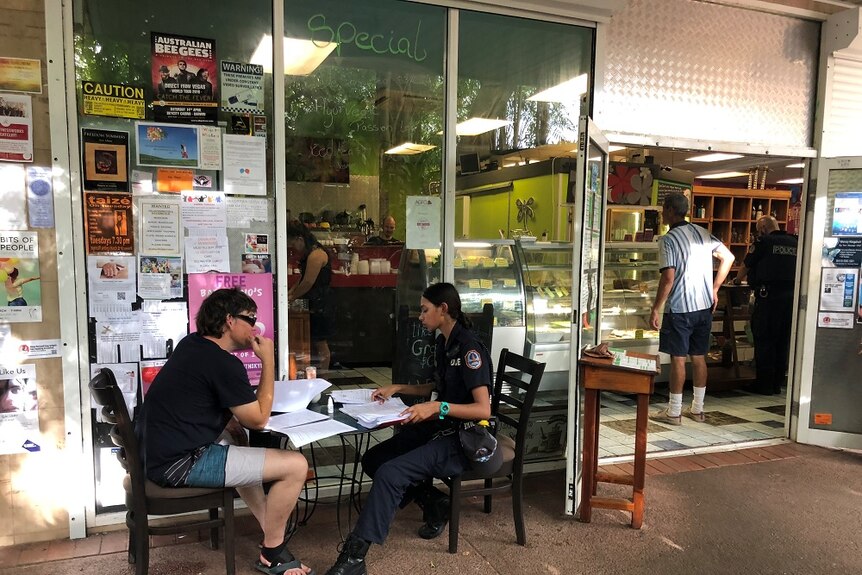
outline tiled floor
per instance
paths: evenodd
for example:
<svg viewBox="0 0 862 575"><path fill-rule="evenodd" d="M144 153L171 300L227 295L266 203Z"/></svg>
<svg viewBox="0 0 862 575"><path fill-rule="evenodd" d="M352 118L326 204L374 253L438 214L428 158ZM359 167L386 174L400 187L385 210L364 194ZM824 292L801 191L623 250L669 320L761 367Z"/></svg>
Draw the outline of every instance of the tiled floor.
<svg viewBox="0 0 862 575"><path fill-rule="evenodd" d="M701 424L685 418L681 426L671 426L650 422L647 452L660 452L726 445L759 440L784 438L785 395L762 396L741 390L708 392L705 402L706 421ZM601 398L601 419L599 453L601 459L634 455L635 397L604 392ZM391 372L389 368L374 367L334 371L327 376L337 386L340 379L356 386L358 378L363 376L377 386L391 383ZM554 391L537 400L536 407L547 407L565 402L566 391ZM667 403L666 388L655 392L651 398L652 409L657 410ZM390 436L390 429L372 433L372 442L378 442ZM684 394L684 406L691 402L691 387ZM323 445L340 446L338 438Z"/></svg>

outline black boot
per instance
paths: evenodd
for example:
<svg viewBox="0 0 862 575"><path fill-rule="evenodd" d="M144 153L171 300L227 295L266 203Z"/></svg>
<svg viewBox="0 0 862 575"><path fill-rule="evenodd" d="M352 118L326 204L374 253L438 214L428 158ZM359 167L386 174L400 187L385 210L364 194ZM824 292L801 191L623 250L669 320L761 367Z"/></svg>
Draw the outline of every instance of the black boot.
<svg viewBox="0 0 862 575"><path fill-rule="evenodd" d="M437 491L437 495L427 502L423 509L423 518L425 522L418 530L418 535L424 539L432 539L438 537L443 531L449 519L450 498L441 492Z"/></svg>
<svg viewBox="0 0 862 575"><path fill-rule="evenodd" d="M326 575L367 575L367 571L365 561L365 556L369 548L370 543L351 534L340 546L340 553L335 563L326 573Z"/></svg>

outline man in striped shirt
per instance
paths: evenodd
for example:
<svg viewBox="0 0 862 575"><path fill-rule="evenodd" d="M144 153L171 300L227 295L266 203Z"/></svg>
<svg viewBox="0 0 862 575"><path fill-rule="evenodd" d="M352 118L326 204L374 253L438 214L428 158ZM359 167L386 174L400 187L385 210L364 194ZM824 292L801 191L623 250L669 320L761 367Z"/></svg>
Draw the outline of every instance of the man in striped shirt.
<svg viewBox="0 0 862 575"><path fill-rule="evenodd" d="M726 246L704 229L685 220L689 207L689 200L682 193L671 193L664 198L662 214L663 221L670 226L668 233L658 239L659 265L661 273L656 297L651 311L650 322L654 330L661 324L659 350L670 355L670 397L668 408L650 415L652 420L671 425L680 425L683 415L699 422L704 422L703 406L707 380L705 355L708 350L713 314L717 300L719 288L729 273L734 257ZM686 355L691 358L694 395L691 407L682 411L682 396L686 373ZM721 264L713 277L713 258L717 258ZM659 311L664 308L663 318L659 323Z"/></svg>

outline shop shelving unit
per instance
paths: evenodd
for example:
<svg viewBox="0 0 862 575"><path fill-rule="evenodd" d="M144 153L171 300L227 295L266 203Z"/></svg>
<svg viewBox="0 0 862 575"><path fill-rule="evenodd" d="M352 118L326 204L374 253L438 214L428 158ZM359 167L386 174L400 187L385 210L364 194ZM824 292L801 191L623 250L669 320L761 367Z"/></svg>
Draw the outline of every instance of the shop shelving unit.
<svg viewBox="0 0 862 575"><path fill-rule="evenodd" d="M694 186L691 215L691 221L704 227L729 247L736 258L733 269L737 270L745 257L750 241L753 237L757 218L756 214L759 208L763 215L775 215L781 229L785 228L790 205L790 192L777 190L755 190Z"/></svg>

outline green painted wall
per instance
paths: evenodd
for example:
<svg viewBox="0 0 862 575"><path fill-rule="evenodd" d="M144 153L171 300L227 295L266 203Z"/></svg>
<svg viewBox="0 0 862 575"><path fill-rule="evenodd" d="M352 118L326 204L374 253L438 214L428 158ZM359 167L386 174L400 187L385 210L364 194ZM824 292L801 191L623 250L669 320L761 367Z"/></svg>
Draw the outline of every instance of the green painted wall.
<svg viewBox="0 0 862 575"><path fill-rule="evenodd" d="M498 229L503 229L507 237L511 237L511 230L528 228L532 234L538 237L546 230L551 234L553 227L554 201L553 188L553 176L548 175L513 181L513 190L496 193L478 194L472 195L470 211L470 239L500 239ZM518 212L517 199L526 204L530 197L534 198L532 206L534 218L525 223L517 221Z"/></svg>

